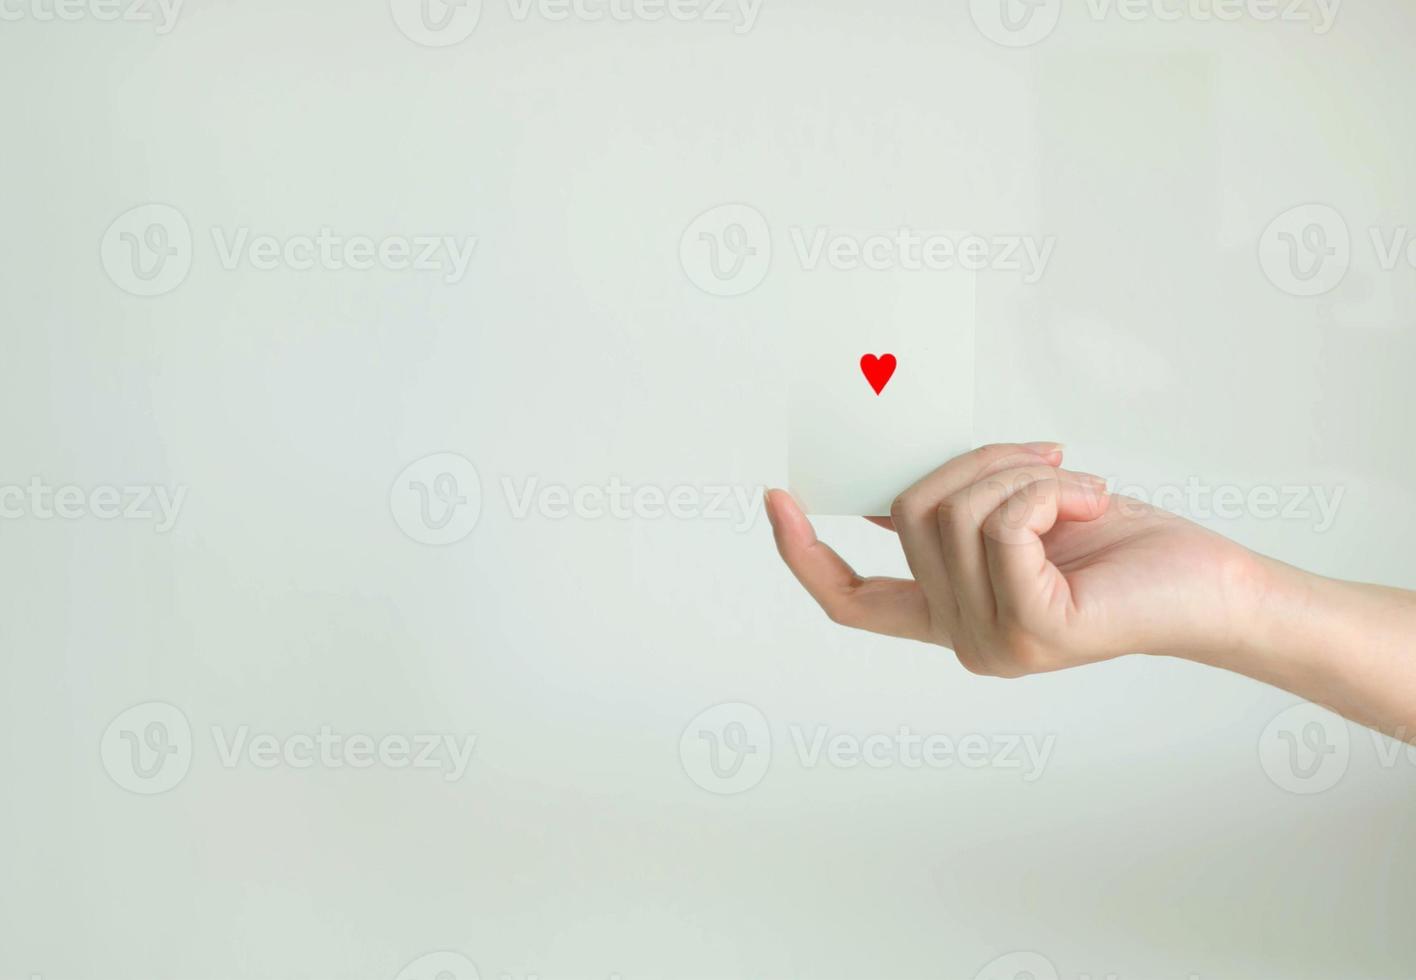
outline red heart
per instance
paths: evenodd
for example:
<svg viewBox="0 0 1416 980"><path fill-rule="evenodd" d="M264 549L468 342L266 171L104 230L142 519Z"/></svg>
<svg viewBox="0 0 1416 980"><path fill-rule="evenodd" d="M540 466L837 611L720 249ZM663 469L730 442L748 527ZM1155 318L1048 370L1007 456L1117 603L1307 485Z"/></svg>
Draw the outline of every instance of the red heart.
<svg viewBox="0 0 1416 980"><path fill-rule="evenodd" d="M892 354L887 353L878 357L872 354L865 354L860 361L860 368L866 379L877 395L880 395L894 374L897 366L897 358Z"/></svg>

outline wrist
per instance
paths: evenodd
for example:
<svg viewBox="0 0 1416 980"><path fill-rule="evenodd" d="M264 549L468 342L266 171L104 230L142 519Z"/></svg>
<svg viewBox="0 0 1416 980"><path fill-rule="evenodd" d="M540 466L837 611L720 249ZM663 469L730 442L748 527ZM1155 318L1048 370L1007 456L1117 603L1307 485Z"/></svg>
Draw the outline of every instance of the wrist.
<svg viewBox="0 0 1416 980"><path fill-rule="evenodd" d="M1332 633L1336 608L1343 598L1335 591L1342 585L1270 558L1246 551L1249 559L1241 580L1231 583L1237 602L1232 640L1213 654L1212 664L1314 699L1330 688L1333 651L1341 645Z"/></svg>
<svg viewBox="0 0 1416 980"><path fill-rule="evenodd" d="M1253 676L1267 675L1285 666L1279 661L1290 662L1294 643L1294 624L1304 622L1305 612L1314 602L1315 578L1302 571L1231 543L1231 550L1213 563L1210 574L1212 589L1206 611L1194 617L1180 647L1159 652Z"/></svg>
<svg viewBox="0 0 1416 980"><path fill-rule="evenodd" d="M1250 614L1234 651L1241 671L1251 676L1299 673L1312 669L1306 651L1314 645L1321 645L1314 611L1321 606L1322 579L1294 567L1266 557L1255 555L1257 580Z"/></svg>

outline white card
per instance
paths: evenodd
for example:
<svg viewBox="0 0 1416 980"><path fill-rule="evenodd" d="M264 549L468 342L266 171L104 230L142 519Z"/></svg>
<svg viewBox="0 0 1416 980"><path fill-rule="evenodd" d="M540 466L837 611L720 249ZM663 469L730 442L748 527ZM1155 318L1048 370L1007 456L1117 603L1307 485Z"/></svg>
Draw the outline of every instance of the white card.
<svg viewBox="0 0 1416 980"><path fill-rule="evenodd" d="M804 290L792 348L792 418L789 448L789 488L808 514L886 516L898 492L973 444L975 280L971 271L817 271L802 276L799 287ZM895 357L893 374L878 360L862 364L863 357ZM872 383L884 385L877 395Z"/></svg>

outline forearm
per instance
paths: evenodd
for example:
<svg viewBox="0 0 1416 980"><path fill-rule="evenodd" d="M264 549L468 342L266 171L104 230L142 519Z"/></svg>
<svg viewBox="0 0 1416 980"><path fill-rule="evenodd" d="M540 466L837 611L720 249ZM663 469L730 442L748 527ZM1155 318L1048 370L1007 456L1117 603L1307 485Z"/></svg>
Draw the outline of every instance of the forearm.
<svg viewBox="0 0 1416 980"><path fill-rule="evenodd" d="M1268 559L1259 559L1253 619L1234 646L1213 656L1214 664L1283 688L1402 741L1416 741L1416 592L1326 579Z"/></svg>

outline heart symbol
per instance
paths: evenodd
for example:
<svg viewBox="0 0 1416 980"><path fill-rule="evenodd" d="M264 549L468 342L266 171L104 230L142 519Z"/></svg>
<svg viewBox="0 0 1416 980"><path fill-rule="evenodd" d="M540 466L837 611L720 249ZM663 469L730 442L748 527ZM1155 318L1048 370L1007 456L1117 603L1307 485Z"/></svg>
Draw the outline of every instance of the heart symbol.
<svg viewBox="0 0 1416 980"><path fill-rule="evenodd" d="M865 354L860 361L860 368L866 379L877 395L880 395L894 374L897 366L897 358L892 354L887 353L878 357L872 354Z"/></svg>

